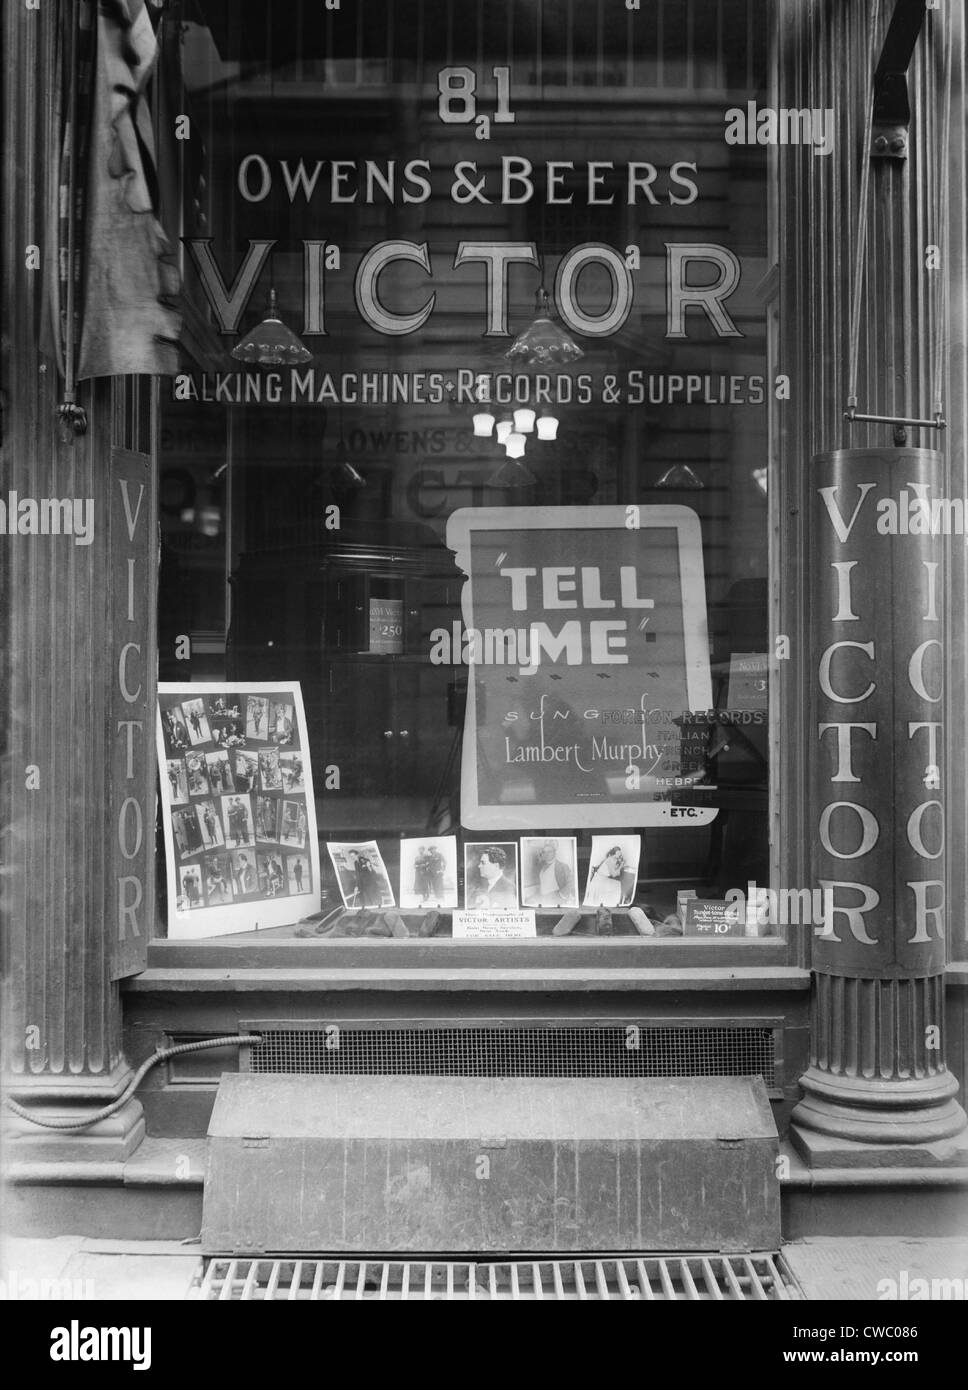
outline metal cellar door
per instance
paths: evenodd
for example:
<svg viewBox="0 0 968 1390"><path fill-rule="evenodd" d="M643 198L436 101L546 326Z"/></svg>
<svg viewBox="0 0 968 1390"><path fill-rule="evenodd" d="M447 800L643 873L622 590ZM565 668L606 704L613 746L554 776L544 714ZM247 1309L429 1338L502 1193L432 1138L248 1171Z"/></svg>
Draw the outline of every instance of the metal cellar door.
<svg viewBox="0 0 968 1390"><path fill-rule="evenodd" d="M296 1075L224 1074L210 1124L202 1233L202 1251L211 1256L306 1255L506 1255L614 1252L775 1252L780 1243L780 1198L775 1166L779 1140L762 1078L574 1078Z"/></svg>

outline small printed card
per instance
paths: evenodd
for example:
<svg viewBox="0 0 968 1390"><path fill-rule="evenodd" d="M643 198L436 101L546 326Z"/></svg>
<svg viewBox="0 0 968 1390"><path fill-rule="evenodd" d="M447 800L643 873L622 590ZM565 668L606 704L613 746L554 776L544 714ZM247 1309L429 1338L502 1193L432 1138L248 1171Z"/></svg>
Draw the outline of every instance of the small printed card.
<svg viewBox="0 0 968 1390"><path fill-rule="evenodd" d="M688 936L706 936L713 937L745 935L745 915L736 903L729 903L724 900L707 900L696 898L688 898L685 903L684 934Z"/></svg>
<svg viewBox="0 0 968 1390"><path fill-rule="evenodd" d="M532 910L487 911L483 910L456 910L453 915L453 937L467 939L507 939L536 937L536 913Z"/></svg>
<svg viewBox="0 0 968 1390"><path fill-rule="evenodd" d="M766 653L732 653L730 660L727 706L729 710L766 710L768 706L768 661Z"/></svg>

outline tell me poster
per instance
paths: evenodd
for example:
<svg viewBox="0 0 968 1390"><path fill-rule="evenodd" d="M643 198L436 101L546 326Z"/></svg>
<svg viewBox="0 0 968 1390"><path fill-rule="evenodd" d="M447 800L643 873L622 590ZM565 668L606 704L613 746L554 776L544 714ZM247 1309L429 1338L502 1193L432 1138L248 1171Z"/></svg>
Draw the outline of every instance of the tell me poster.
<svg viewBox="0 0 968 1390"><path fill-rule="evenodd" d="M467 577L462 596L464 644L469 671L462 760L461 821L470 829L639 826L664 824L673 819L671 797L692 780L681 772L680 730L674 722L684 711L709 709L712 703L700 521L691 508L672 506L461 509L450 518L446 540ZM693 825L713 819L716 809L690 808Z"/></svg>

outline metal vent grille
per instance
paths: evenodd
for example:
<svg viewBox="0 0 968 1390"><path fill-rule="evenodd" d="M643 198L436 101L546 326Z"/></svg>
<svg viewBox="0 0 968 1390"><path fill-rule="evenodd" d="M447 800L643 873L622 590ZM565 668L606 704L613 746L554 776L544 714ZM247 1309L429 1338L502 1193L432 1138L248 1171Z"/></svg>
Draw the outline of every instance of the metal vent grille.
<svg viewBox="0 0 968 1390"><path fill-rule="evenodd" d="M263 1041L250 1047L246 1060L250 1071L284 1073L506 1077L735 1077L761 1075L769 1088L775 1085L775 1032L764 1026L700 1026L691 1027L624 1025L611 1026L457 1027L362 1027L334 1025L319 1029L255 1027Z"/></svg>
<svg viewBox="0 0 968 1390"><path fill-rule="evenodd" d="M191 1296L207 1301L323 1301L424 1301L640 1300L651 1301L772 1301L801 1299L802 1295L782 1257L775 1252L744 1255L699 1255L516 1261L489 1263L437 1261L391 1261L377 1257L351 1260L211 1258Z"/></svg>

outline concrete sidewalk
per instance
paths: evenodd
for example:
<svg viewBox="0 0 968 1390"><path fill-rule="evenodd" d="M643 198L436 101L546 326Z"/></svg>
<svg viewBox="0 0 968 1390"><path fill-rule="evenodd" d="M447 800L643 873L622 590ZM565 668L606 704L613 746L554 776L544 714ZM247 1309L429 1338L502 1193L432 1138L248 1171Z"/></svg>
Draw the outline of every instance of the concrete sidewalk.
<svg viewBox="0 0 968 1390"><path fill-rule="evenodd" d="M176 1301L186 1298L193 1278L202 1265L198 1243L186 1244L168 1241L105 1240L76 1236L49 1238L4 1237L0 1237L0 1280L8 1300L41 1299L146 1301L151 1300Z"/></svg>
<svg viewBox="0 0 968 1390"><path fill-rule="evenodd" d="M48 1239L0 1237L0 1277L7 1300L42 1299L143 1301L148 1300L177 1301L186 1299L202 1262L197 1243L111 1240L66 1236ZM806 1299L864 1301L963 1300L968 1294L968 1243L964 1239L826 1238L809 1238L785 1245L782 1252Z"/></svg>

